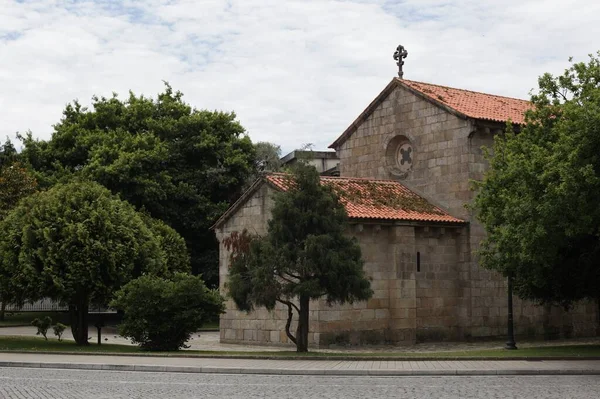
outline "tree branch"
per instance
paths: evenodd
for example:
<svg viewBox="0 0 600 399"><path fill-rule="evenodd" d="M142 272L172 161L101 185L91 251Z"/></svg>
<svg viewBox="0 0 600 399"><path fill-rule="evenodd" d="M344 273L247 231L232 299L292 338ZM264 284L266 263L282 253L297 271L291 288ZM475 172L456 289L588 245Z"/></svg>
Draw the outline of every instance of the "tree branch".
<svg viewBox="0 0 600 399"><path fill-rule="evenodd" d="M285 300L277 299L277 301L288 306L288 307L291 306L299 313L300 311L297 305L296 306L293 302Z"/></svg>
<svg viewBox="0 0 600 399"><path fill-rule="evenodd" d="M293 284L297 284L299 282L291 280L285 277L284 277L282 273L281 273L277 275L279 276L277 277L279 277L283 280L289 283Z"/></svg>
<svg viewBox="0 0 600 399"><path fill-rule="evenodd" d="M277 301L286 305L287 305L288 309L288 318L286 322L285 331L288 338L295 344L297 344L296 336L295 338L291 333L290 328L292 320L293 315L292 306L298 310L298 309L293 303L289 301L285 301L278 299L277 300Z"/></svg>

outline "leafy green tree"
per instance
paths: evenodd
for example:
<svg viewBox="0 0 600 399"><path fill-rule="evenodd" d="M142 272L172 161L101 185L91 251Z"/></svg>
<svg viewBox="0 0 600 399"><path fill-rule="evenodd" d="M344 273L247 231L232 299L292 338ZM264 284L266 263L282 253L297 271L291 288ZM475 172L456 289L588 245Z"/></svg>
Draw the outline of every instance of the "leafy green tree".
<svg viewBox="0 0 600 399"><path fill-rule="evenodd" d="M288 307L286 333L289 339L296 344L298 353L308 351L309 311L310 301L325 297L328 304L365 300L373 296L369 280L365 277L360 248L356 240L347 236L348 219L346 211L335 192L329 187L320 184L319 174L314 167L299 163L289 177L288 190L276 196L267 235L263 237L252 237L245 231L228 237L225 242L231 251L231 265L228 286L229 293L239 309L249 311L261 305L272 311L278 302ZM294 336L290 330L294 311L298 317L297 329Z"/></svg>
<svg viewBox="0 0 600 399"><path fill-rule="evenodd" d="M78 176L98 182L153 217L161 220L173 228L185 239L191 258L191 266L194 273L202 273L209 286L216 286L218 282L218 245L210 226L239 195L247 179L255 172L255 149L233 112L229 113L194 109L182 100L182 93L173 91L167 83L165 89L156 99L130 94L128 99L94 97L91 109L84 108L77 102L67 105L60 122L54 126L54 132L50 141L35 141L30 134L21 137L24 147L21 156L36 172L41 185L46 187Z"/></svg>
<svg viewBox="0 0 600 399"><path fill-rule="evenodd" d="M5 218L9 211L15 207L19 200L32 194L37 190L37 182L29 172L18 163L5 163L4 165L0 159L0 221ZM0 320L4 320L5 316L5 309L8 304L22 304L23 298L18 295L18 290L13 286L12 281L0 261Z"/></svg>
<svg viewBox="0 0 600 399"><path fill-rule="evenodd" d="M132 342L138 344L144 349L162 351L173 351L185 347L185 343L190 339L192 333L196 332L206 321L213 320L224 312L224 301L217 290L209 290L200 277L180 273L176 273L171 280L165 279L159 277L146 275L129 282L116 294L111 306L124 312L124 318L119 327L119 331L122 336L131 338Z"/></svg>
<svg viewBox="0 0 600 399"><path fill-rule="evenodd" d="M590 55L589 63L575 63L560 76L544 75L539 79L539 93L532 96L533 109L526 114L526 124L517 135L509 128L505 135L496 137L492 152L488 154L490 167L483 180L475 185L478 190L473 206L488 234L480 250L482 266L513 277L516 292L520 297L544 303L557 303L567 307L575 301L586 298L595 299L600 298L600 208L597 203L600 193L600 63L598 57Z"/></svg>
<svg viewBox="0 0 600 399"><path fill-rule="evenodd" d="M255 149L255 169L259 172L278 172L281 168L281 150L280 146L272 143L266 142L258 142L254 145Z"/></svg>
<svg viewBox="0 0 600 399"><path fill-rule="evenodd" d="M0 224L0 256L1 268L6 271L18 296L33 300L46 296L69 306L71 331L78 345L86 345L88 338L88 310L90 304L106 305L116 290L133 278L145 272L153 274L168 274L163 252L159 241L130 204L119 199L97 183L79 183L59 184L46 191L35 194L22 200Z"/></svg>

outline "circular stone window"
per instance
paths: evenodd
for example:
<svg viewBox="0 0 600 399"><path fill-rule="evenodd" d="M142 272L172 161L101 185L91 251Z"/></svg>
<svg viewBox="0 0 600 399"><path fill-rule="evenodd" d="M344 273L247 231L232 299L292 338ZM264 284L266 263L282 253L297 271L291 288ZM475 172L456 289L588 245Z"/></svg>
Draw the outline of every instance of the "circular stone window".
<svg viewBox="0 0 600 399"><path fill-rule="evenodd" d="M412 169L415 159L414 147L407 137L400 135L392 138L386 145L386 158L385 156L386 167L390 173L401 178L405 178Z"/></svg>

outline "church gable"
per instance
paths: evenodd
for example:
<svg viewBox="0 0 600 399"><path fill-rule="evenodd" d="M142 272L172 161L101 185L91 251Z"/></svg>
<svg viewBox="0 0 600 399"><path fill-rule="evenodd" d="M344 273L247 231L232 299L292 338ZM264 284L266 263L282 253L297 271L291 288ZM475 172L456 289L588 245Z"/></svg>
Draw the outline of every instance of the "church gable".
<svg viewBox="0 0 600 399"><path fill-rule="evenodd" d="M357 118L329 147L337 149L354 133L359 126L372 115L398 86L404 88L421 98L463 119L469 118L477 120L505 123L510 120L513 124L523 124L525 112L531 108L531 103L525 100L501 96L415 81L394 78Z"/></svg>
<svg viewBox="0 0 600 399"><path fill-rule="evenodd" d="M524 112L532 105L528 101L394 78L370 105L332 145L336 150L340 159L340 177L352 177L400 180L409 187L448 210L453 214L467 220L472 217L463 206L473 197L468 181L480 178L486 167L486 162L481 151L481 146L490 146L493 141L493 132L503 129L505 121L510 120L517 123L524 123Z"/></svg>
<svg viewBox="0 0 600 399"><path fill-rule="evenodd" d="M401 179L407 181L426 178L426 169L442 166L442 160L438 164L437 159L450 155L447 149L457 146L459 138L466 140L472 127L472 122L467 118L427 99L403 85L395 84L388 86L380 96L353 125L334 144L340 158L340 176L385 179Z"/></svg>

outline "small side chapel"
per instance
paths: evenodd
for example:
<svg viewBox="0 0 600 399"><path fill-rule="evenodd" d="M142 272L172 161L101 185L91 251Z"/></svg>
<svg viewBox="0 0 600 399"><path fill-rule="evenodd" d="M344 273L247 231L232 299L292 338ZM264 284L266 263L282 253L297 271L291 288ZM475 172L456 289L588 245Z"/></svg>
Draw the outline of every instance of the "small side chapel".
<svg viewBox="0 0 600 399"><path fill-rule="evenodd" d="M506 335L507 301L506 281L501 275L481 268L474 254L485 233L471 212L464 207L474 198L469 181L481 179L487 165L480 147L492 145L494 135L502 132L508 119L518 128L524 121L524 112L531 106L528 101L403 79L402 67L406 52L400 45L396 54L400 72L332 144L339 158L339 177L322 176L322 183L336 186L349 195L341 196L351 220L349 234L358 238L362 250L366 274L370 277L374 296L366 302L329 307L324 301L311 302L309 342L310 346L325 347L332 344L411 344L425 341L460 340ZM230 255L222 241L233 232L245 229L258 234L266 233L274 192L286 189L281 175L271 174L259 179L223 214L214 227L220 246L220 287L224 296ZM568 312L556 307L542 307L514 298L515 333L519 335L554 337L591 336L596 332L598 310L596 304L583 302ZM228 299L226 313L220 317L220 342L252 344L290 344L284 330L288 310L282 306L271 312L261 308L248 314L235 308L233 301Z"/></svg>

